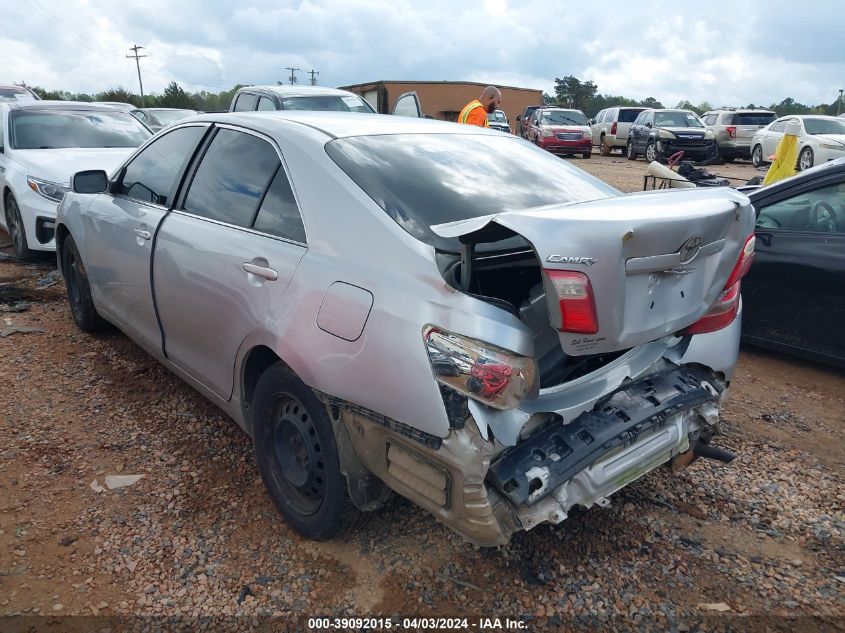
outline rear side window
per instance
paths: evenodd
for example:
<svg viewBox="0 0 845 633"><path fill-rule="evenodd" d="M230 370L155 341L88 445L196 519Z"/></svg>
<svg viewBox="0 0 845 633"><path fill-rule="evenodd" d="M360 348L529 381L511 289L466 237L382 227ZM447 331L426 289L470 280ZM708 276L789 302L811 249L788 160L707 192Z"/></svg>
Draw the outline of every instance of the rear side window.
<svg viewBox="0 0 845 633"><path fill-rule="evenodd" d="M619 110L618 122L623 123L629 123L634 122L642 111L638 110L626 109L623 108Z"/></svg>
<svg viewBox="0 0 845 633"><path fill-rule="evenodd" d="M255 109L255 95L248 93L241 93L236 98L235 105L233 111L251 111Z"/></svg>
<svg viewBox="0 0 845 633"><path fill-rule="evenodd" d="M125 169L121 182L120 193L137 200L165 206L169 203L176 180L183 166L189 158L206 129L205 127L192 126L176 129L159 137L139 153Z"/></svg>
<svg viewBox="0 0 845 633"><path fill-rule="evenodd" d="M787 121L781 121L777 123L776 123L772 126L770 131L773 132L784 132Z"/></svg>
<svg viewBox="0 0 845 633"><path fill-rule="evenodd" d="M217 133L204 155L190 185L183 207L187 211L195 215L242 227L250 227L255 212L267 186L281 163L276 152L269 143L253 135L222 128Z"/></svg>
<svg viewBox="0 0 845 633"><path fill-rule="evenodd" d="M284 169L280 165L264 198L253 225L253 229L280 237L302 243L306 242L305 232L302 220L291 186Z"/></svg>
<svg viewBox="0 0 845 633"><path fill-rule="evenodd" d="M260 111L271 111L276 110L276 106L271 99L263 96L259 98L257 110Z"/></svg>

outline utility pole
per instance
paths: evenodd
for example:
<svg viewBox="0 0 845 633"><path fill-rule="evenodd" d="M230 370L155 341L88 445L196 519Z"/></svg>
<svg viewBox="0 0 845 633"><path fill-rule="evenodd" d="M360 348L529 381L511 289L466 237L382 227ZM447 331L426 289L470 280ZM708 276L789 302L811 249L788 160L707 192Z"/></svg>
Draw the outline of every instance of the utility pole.
<svg viewBox="0 0 845 633"><path fill-rule="evenodd" d="M837 115L839 115L843 102L843 92L845 92L845 89L839 89L839 98L837 106Z"/></svg>
<svg viewBox="0 0 845 633"><path fill-rule="evenodd" d="M143 49L144 47L136 45L129 48L135 53L132 55L126 55L126 59L135 59L139 82L141 102L141 107L144 108L144 99L143 86L141 77L139 59L148 56L146 55L139 55L138 51Z"/></svg>
<svg viewBox="0 0 845 633"><path fill-rule="evenodd" d="M295 71L300 71L301 69L293 67L285 67L286 69L290 71L290 75L289 80L290 85L293 85L297 83L297 79L295 75Z"/></svg>
<svg viewBox="0 0 845 633"><path fill-rule="evenodd" d="M318 84L317 83L316 75L319 75L319 72L313 69L307 72L311 75L310 84L310 85L314 86Z"/></svg>

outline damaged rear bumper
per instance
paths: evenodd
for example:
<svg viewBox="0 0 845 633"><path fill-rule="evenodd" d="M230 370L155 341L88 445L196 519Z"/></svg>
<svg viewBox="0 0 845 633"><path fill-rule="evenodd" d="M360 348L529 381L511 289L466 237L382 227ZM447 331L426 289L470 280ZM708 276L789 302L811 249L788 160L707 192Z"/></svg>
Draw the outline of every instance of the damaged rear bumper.
<svg viewBox="0 0 845 633"><path fill-rule="evenodd" d="M420 444L359 411L345 409L341 415L355 452L367 469L388 486L434 514L441 521L477 545L492 546L506 543L514 532L532 528L542 522L560 523L574 505L604 504L609 495L657 467L688 451L700 439L707 441L717 432L718 412L716 404L725 386L715 374L694 364L656 373L626 385L565 425L559 418L504 452L495 455L494 444L485 439L472 416L468 416L462 428L456 428L435 447Z"/></svg>

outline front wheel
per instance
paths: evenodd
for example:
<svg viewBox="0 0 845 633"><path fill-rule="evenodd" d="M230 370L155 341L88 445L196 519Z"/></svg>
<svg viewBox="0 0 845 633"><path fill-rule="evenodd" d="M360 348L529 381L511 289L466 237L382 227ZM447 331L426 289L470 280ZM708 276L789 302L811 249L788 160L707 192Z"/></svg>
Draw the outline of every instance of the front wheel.
<svg viewBox="0 0 845 633"><path fill-rule="evenodd" d="M799 156L798 163L798 167L799 171L804 171L804 170L812 168L814 164L814 154L812 148L808 147L804 147Z"/></svg>
<svg viewBox="0 0 845 633"><path fill-rule="evenodd" d="M585 159L590 159L592 155L592 152L586 152L582 154L582 157Z"/></svg>
<svg viewBox="0 0 845 633"><path fill-rule="evenodd" d="M14 196L10 192L5 199L5 217L7 230L12 241L14 248L16 257L22 261L29 261L33 259L34 253L28 246L28 241L25 232L23 220L18 205Z"/></svg>
<svg viewBox="0 0 845 633"><path fill-rule="evenodd" d="M628 140L626 147L626 155L627 159L632 161L636 160L637 155L633 148L633 144L631 140Z"/></svg>
<svg viewBox="0 0 845 633"><path fill-rule="evenodd" d="M335 435L325 408L310 389L280 362L266 370L258 381L253 400L254 413L252 431L255 453L261 477L274 504L289 525L304 537L316 540L329 540L342 534L352 526L360 513L349 498L345 476L341 472Z"/></svg>
<svg viewBox="0 0 845 633"><path fill-rule="evenodd" d="M757 144L753 148L751 156L751 160L754 167L760 167L763 163L763 158L762 149L761 145Z"/></svg>
<svg viewBox="0 0 845 633"><path fill-rule="evenodd" d="M62 259L62 271L66 287L68 299L74 321L80 329L86 332L91 332L101 329L104 323L95 308L86 271L73 238L68 236L63 243L61 255Z"/></svg>
<svg viewBox="0 0 845 633"><path fill-rule="evenodd" d="M652 162L657 160L657 153L656 146L654 141L649 141L645 149L645 157L648 162Z"/></svg>

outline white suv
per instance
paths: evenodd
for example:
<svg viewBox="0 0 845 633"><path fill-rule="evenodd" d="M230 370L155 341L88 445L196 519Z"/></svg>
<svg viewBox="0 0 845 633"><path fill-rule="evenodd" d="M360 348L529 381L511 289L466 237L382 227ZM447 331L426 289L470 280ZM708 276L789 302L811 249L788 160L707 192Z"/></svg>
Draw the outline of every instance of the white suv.
<svg viewBox="0 0 845 633"><path fill-rule="evenodd" d="M608 156L613 148L618 148L624 155L627 143L628 133L632 123L646 107L612 107L600 111L592 122L591 128L594 144L598 145L601 155Z"/></svg>

